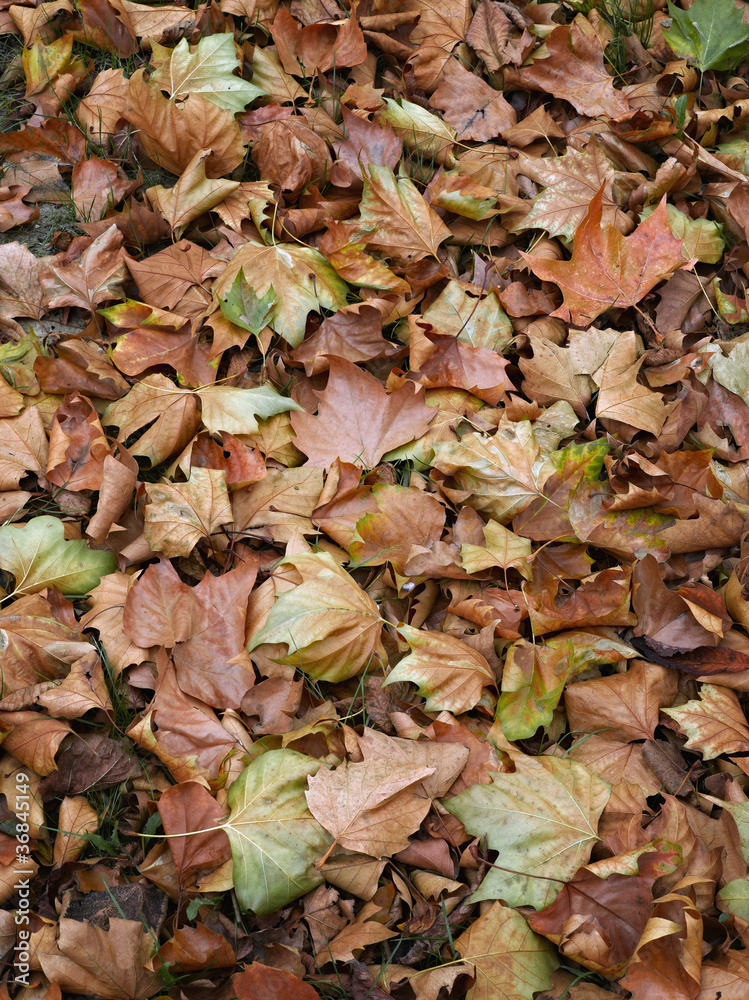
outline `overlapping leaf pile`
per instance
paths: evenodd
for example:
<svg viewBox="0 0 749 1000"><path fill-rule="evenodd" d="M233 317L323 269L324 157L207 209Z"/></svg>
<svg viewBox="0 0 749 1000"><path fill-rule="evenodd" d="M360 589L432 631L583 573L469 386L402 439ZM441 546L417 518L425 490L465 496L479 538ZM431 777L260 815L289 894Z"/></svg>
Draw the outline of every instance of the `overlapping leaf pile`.
<svg viewBox="0 0 749 1000"><path fill-rule="evenodd" d="M749 320L749 16L731 1L556 3L450 0L239 0L154 6L125 0L0 4L0 27L10 51L2 82L16 117L1 136L0 244L0 672L0 894L4 997L338 998L572 1000L744 1000L749 990L749 725L744 711L749 684ZM35 257L24 242L47 205L70 203L78 220Z"/></svg>

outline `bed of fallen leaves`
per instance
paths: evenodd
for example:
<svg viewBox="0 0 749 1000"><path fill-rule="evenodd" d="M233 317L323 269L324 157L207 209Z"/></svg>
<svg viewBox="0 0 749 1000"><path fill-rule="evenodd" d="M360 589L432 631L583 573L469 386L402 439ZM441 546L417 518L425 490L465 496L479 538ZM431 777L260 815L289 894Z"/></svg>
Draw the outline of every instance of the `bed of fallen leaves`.
<svg viewBox="0 0 749 1000"><path fill-rule="evenodd" d="M0 197L0 673L0 998L383 1000L553 1000L744 1000L749 993L749 534L749 244L749 6L726 0L624 5L447 0L241 0L152 6L130 0L0 1L0 30L19 52L3 67L16 118L0 137L4 168ZM72 205L78 225L56 233L46 257L32 256L23 237L46 202Z"/></svg>

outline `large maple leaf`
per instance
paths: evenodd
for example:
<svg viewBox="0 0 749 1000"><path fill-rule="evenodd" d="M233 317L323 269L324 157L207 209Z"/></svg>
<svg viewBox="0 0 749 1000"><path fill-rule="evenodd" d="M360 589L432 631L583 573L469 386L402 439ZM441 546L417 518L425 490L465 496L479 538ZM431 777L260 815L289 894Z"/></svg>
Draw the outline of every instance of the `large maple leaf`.
<svg viewBox="0 0 749 1000"><path fill-rule="evenodd" d="M601 225L603 192L602 187L592 200L587 214L575 235L572 260L546 260L532 254L521 253L535 275L541 279L556 283L564 294L564 303L551 315L585 328L614 304L619 307L634 306L660 281L671 276L675 271L693 264L682 256L682 242L674 238L668 223L665 201L629 236L625 237L613 227Z"/></svg>
<svg viewBox="0 0 749 1000"><path fill-rule="evenodd" d="M597 35L587 35L577 23L561 25L553 30L546 40L547 58L538 59L518 71L517 76L523 86L551 94L568 101L579 112L593 117L603 114L613 118L625 114L629 109L629 103L624 94L614 88L612 78L605 69L603 47Z"/></svg>
<svg viewBox="0 0 749 1000"><path fill-rule="evenodd" d="M425 433L434 414L424 401L422 393L416 392L406 383L388 395L379 381L350 362L331 357L329 382L321 398L318 416L298 412L292 415L292 425L297 435L295 445L308 456L308 464L327 468L337 459L370 469L375 467L386 452L415 439Z"/></svg>

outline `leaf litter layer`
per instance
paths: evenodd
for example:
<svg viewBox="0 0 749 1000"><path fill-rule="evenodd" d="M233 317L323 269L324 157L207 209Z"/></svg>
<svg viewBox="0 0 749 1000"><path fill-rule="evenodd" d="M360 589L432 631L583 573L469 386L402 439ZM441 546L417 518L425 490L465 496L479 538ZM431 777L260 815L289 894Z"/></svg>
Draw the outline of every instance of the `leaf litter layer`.
<svg viewBox="0 0 749 1000"><path fill-rule="evenodd" d="M221 0L207 4L48 0L3 6L0 93L0 882L3 997L217 998L511 1000L745 1000L749 986L749 543L745 523L749 507L749 14L732 0L534 3L456 0ZM66 225L35 255L49 213Z"/></svg>

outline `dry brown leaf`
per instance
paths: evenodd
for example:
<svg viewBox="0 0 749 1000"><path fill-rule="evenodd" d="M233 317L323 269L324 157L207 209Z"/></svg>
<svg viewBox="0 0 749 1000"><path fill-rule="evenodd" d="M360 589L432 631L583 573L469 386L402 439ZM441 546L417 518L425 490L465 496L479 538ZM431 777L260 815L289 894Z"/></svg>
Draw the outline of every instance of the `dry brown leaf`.
<svg viewBox="0 0 749 1000"><path fill-rule="evenodd" d="M386 452L423 435L434 415L424 402L422 394L405 383L389 395L379 381L350 362L331 358L328 384L321 398L317 417L307 413L292 413L291 421L296 434L295 445L308 456L308 464L327 468L337 459L370 469L375 467ZM348 414L346 423L341 426L342 414Z"/></svg>
<svg viewBox="0 0 749 1000"><path fill-rule="evenodd" d="M90 993L111 1000L144 1000L158 992L161 984L159 977L145 968L152 951L152 938L141 921L110 918L108 929L68 918L62 918L59 923L59 936L52 949L38 952L38 959L46 976L66 990L76 993Z"/></svg>
<svg viewBox="0 0 749 1000"><path fill-rule="evenodd" d="M571 684L565 691L565 704L571 729L579 733L596 733L604 739L623 742L653 738L660 708L672 705L678 686L678 677L675 671L640 660L633 660L626 674L616 674L598 679Z"/></svg>
<svg viewBox="0 0 749 1000"><path fill-rule="evenodd" d="M435 767L394 764L391 760L382 759L359 763L345 762L332 770L323 768L310 778L306 798L312 814L334 837L334 844L378 859L392 854L407 847L409 836L417 830L429 810L432 801L421 792L422 781L435 773Z"/></svg>

